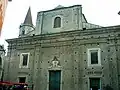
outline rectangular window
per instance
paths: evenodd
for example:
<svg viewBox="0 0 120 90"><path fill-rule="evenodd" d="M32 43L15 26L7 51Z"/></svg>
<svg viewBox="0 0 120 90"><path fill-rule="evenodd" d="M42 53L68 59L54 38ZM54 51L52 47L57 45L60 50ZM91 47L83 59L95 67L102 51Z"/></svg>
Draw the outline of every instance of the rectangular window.
<svg viewBox="0 0 120 90"><path fill-rule="evenodd" d="M23 63L22 64L23 66L27 66L28 56L28 54L24 54L22 55L23 57Z"/></svg>
<svg viewBox="0 0 120 90"><path fill-rule="evenodd" d="M98 64L98 51L96 50L92 51L91 52L91 64Z"/></svg>
<svg viewBox="0 0 120 90"><path fill-rule="evenodd" d="M100 82L100 78L89 78L89 82L90 90L100 90L101 88L101 87L100 84L101 86Z"/></svg>
<svg viewBox="0 0 120 90"><path fill-rule="evenodd" d="M95 65L101 65L101 55L100 48L90 48L92 49L88 49L88 66Z"/></svg>
<svg viewBox="0 0 120 90"><path fill-rule="evenodd" d="M29 53L21 53L20 57L20 61L19 68L28 68L29 60Z"/></svg>
<svg viewBox="0 0 120 90"><path fill-rule="evenodd" d="M118 75L118 77L119 89L120 90L120 75Z"/></svg>
<svg viewBox="0 0 120 90"><path fill-rule="evenodd" d="M19 77L19 83L25 83L26 81L26 77Z"/></svg>

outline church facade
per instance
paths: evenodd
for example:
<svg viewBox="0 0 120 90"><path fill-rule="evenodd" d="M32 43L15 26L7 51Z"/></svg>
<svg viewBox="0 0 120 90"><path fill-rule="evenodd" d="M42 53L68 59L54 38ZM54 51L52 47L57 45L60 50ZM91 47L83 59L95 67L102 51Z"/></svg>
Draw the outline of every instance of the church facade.
<svg viewBox="0 0 120 90"><path fill-rule="evenodd" d="M82 11L82 5L77 5L67 7L59 6L51 10L44 11L38 12L37 16L36 25L34 28L31 17L31 12L30 7L25 19L24 23L20 25L20 30L18 38L11 39L5 40L9 43L8 49L7 58L5 66L4 77L4 81L20 82L23 83L25 82L29 84L30 89L35 90L104 90L105 87L110 87L114 90L120 90L120 61L120 26L103 27L89 23L87 21Z"/></svg>

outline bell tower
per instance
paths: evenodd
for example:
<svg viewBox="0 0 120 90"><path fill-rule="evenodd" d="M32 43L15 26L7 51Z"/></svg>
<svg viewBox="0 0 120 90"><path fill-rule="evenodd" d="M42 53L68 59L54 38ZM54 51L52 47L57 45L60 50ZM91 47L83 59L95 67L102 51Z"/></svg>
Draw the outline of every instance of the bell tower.
<svg viewBox="0 0 120 90"><path fill-rule="evenodd" d="M27 14L24 21L20 26L19 29L20 29L19 32L19 37L21 37L32 36L34 33L35 29L32 21L31 8L29 7Z"/></svg>

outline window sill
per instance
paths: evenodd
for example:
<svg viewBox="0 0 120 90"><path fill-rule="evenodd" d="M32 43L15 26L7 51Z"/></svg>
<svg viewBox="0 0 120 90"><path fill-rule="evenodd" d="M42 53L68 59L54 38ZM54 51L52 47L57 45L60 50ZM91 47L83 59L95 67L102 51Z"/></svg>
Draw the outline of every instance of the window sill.
<svg viewBox="0 0 120 90"><path fill-rule="evenodd" d="M101 67L101 64L89 64L88 67Z"/></svg>
<svg viewBox="0 0 120 90"><path fill-rule="evenodd" d="M18 68L28 68L28 66L21 66Z"/></svg>
<svg viewBox="0 0 120 90"><path fill-rule="evenodd" d="M58 28L53 27L53 29L61 29L63 27L56 27Z"/></svg>

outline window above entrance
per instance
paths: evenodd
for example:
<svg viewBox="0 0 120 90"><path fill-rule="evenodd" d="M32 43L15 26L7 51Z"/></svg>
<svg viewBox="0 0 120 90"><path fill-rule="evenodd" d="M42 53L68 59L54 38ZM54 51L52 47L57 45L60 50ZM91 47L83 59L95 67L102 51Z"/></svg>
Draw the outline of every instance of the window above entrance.
<svg viewBox="0 0 120 90"><path fill-rule="evenodd" d="M100 48L90 48L92 49L88 49L88 66L96 66L101 65L101 53Z"/></svg>
<svg viewBox="0 0 120 90"><path fill-rule="evenodd" d="M20 61L19 68L28 68L29 60L29 53L21 53L20 57Z"/></svg>

